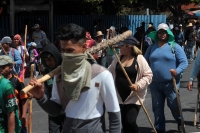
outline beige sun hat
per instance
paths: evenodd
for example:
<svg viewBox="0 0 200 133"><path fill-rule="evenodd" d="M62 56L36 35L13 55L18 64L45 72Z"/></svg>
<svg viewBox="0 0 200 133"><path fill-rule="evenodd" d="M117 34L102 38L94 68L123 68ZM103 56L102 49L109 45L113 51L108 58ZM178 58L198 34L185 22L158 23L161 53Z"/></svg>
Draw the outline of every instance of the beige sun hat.
<svg viewBox="0 0 200 133"><path fill-rule="evenodd" d="M101 36L105 35L101 32L103 31L97 31L96 36L96 37Z"/></svg>
<svg viewBox="0 0 200 133"><path fill-rule="evenodd" d="M190 23L185 27L193 27L193 25L194 24Z"/></svg>
<svg viewBox="0 0 200 133"><path fill-rule="evenodd" d="M6 55L0 55L0 59L1 61L0 62L0 66L7 65L8 64L12 64L13 63L12 58Z"/></svg>

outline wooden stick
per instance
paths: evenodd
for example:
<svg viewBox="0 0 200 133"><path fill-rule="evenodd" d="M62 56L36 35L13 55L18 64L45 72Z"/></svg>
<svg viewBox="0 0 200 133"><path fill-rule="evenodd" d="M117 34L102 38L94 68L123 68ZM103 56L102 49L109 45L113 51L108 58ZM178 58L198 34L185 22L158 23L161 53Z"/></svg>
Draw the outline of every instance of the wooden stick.
<svg viewBox="0 0 200 133"><path fill-rule="evenodd" d="M105 42L100 43L96 46L94 46L91 48L86 50L85 52L87 52L91 54L93 54L101 50L105 49L109 46L111 46L120 42L121 41L125 40L127 38L132 35L132 32L131 31L127 31L109 40L103 41ZM36 81L40 82L41 82L41 83L46 81L51 78L55 75L61 72L61 70L60 65L59 67L55 69L51 72L45 75L41 78ZM22 93L26 93L35 87L33 86L29 85L25 87L21 92Z"/></svg>
<svg viewBox="0 0 200 133"><path fill-rule="evenodd" d="M200 94L198 90L197 98L195 111L194 118L194 126L196 126L197 118L198 106L199 98L199 94Z"/></svg>
<svg viewBox="0 0 200 133"><path fill-rule="evenodd" d="M139 96L135 90L134 92L138 99L147 117L155 133L157 133L157 132L150 118L150 117L147 112L146 107L145 109L144 105L141 100ZM123 66L116 52L115 48L113 48L114 53L117 59L119 64L120 64L120 66L126 77L130 85L132 85L132 83L130 79Z"/></svg>
<svg viewBox="0 0 200 133"><path fill-rule="evenodd" d="M26 42L27 30L27 26L26 24L25 29L24 42L24 47L26 50ZM24 73L25 75L24 71L24 67L23 65L22 74L22 81L24 81ZM25 61L25 59L26 53L22 52L24 53L23 58L24 63Z"/></svg>
<svg viewBox="0 0 200 133"><path fill-rule="evenodd" d="M32 98L33 97L29 98L29 109L28 122L28 133L32 133ZM30 79L32 79L34 76L33 72L34 74L34 64L31 65Z"/></svg>
<svg viewBox="0 0 200 133"><path fill-rule="evenodd" d="M42 83L53 77L53 76L59 74L61 72L61 68L59 65L59 67L50 72L39 79L37 81L41 83ZM29 85L25 87L21 92L21 93L25 94L26 93L35 87L33 86Z"/></svg>
<svg viewBox="0 0 200 133"><path fill-rule="evenodd" d="M143 53L143 38L141 41L141 53Z"/></svg>
<svg viewBox="0 0 200 133"><path fill-rule="evenodd" d="M175 77L172 76L174 88L176 93L178 105L179 110L181 119L181 122L183 133L186 133L185 128L183 117L182 112L180 101L180 98L178 93L178 89L177 89Z"/></svg>

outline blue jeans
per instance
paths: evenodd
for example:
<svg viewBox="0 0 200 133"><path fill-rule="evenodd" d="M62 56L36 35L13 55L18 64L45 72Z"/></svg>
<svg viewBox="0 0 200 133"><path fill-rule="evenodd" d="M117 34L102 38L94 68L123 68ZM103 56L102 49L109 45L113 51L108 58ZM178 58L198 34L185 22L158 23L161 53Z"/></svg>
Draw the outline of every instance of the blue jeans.
<svg viewBox="0 0 200 133"><path fill-rule="evenodd" d="M103 63L101 65L105 67L107 67L106 62L106 56L102 57L102 59L101 63Z"/></svg>
<svg viewBox="0 0 200 133"><path fill-rule="evenodd" d="M152 82L149 87L150 87L152 99L152 106L155 120L154 123L156 130L166 131L165 130L165 117L164 113L165 99L167 99L167 106L169 107L174 118L177 122L179 124L181 123L181 119L179 111L177 99L173 84L172 80L171 82L165 82L161 83L157 82ZM177 88L180 89L180 82L177 83Z"/></svg>
<svg viewBox="0 0 200 133"><path fill-rule="evenodd" d="M185 50L187 58L188 59L194 59L194 42L189 41L189 43L188 41L186 47L185 45Z"/></svg>

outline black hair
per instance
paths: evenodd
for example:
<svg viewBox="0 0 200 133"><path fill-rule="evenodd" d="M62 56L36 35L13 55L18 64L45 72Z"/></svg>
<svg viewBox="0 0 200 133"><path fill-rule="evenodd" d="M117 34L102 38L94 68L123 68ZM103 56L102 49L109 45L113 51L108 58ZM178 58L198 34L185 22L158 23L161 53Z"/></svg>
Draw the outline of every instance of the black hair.
<svg viewBox="0 0 200 133"><path fill-rule="evenodd" d="M86 39L86 32L84 28L75 24L71 23L72 24L67 24L62 26L56 31L56 35L58 40L68 40L73 39L77 41L78 43L78 41L83 39L85 43Z"/></svg>

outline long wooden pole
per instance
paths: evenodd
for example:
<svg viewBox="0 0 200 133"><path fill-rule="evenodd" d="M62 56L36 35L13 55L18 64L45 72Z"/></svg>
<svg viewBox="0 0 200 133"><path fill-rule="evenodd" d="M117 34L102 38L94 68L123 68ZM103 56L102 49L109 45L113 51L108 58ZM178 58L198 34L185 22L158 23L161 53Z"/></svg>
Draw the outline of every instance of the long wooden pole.
<svg viewBox="0 0 200 133"><path fill-rule="evenodd" d="M127 31L123 33L111 39L110 39L98 44L99 45L94 46L91 48L86 50L85 52L92 54L97 53L98 51L106 49L108 47L118 43L124 40L133 34L132 33L131 31ZM39 79L37 81L42 83L43 82L44 82L51 78L55 75L61 72L61 70L60 65L59 67L50 72ZM26 93L35 87L33 86L29 85L25 87L21 92L22 94L24 93Z"/></svg>
<svg viewBox="0 0 200 133"><path fill-rule="evenodd" d="M174 88L176 93L178 105L178 107L180 114L181 120L181 124L183 132L184 133L186 133L185 128L183 117L182 112L180 101L180 96L179 98L178 90L176 84L176 80L174 76L172 76Z"/></svg>
<svg viewBox="0 0 200 133"><path fill-rule="evenodd" d="M195 111L194 118L194 126L196 126L197 118L198 106L199 98L199 94L200 94L198 90L197 98Z"/></svg>
<svg viewBox="0 0 200 133"><path fill-rule="evenodd" d="M139 96L135 90L134 93L137 97L146 115L155 133L157 133L157 132L150 118L150 117L147 112L146 107L145 109L144 105L141 100ZM132 85L132 83L130 79L123 66L116 52L115 48L113 48L114 53L117 59L119 64L120 64L120 66L126 77L130 85Z"/></svg>
<svg viewBox="0 0 200 133"><path fill-rule="evenodd" d="M25 26L25 35L24 35L24 49L26 49L26 36L27 36L27 25ZM24 81L24 75L26 74L24 73L25 71L24 71L24 66L23 66L23 69L22 69L22 81ZM25 53L23 51L24 55L23 55L23 60L25 64L25 57L26 57L26 53ZM24 65L24 64L23 64Z"/></svg>
<svg viewBox="0 0 200 133"><path fill-rule="evenodd" d="M30 97L29 100L29 108L28 106L29 110L28 121L28 133L32 133L32 97ZM30 78L31 80L34 76L34 73L33 75L34 71L34 67L35 67L33 63L31 66Z"/></svg>

